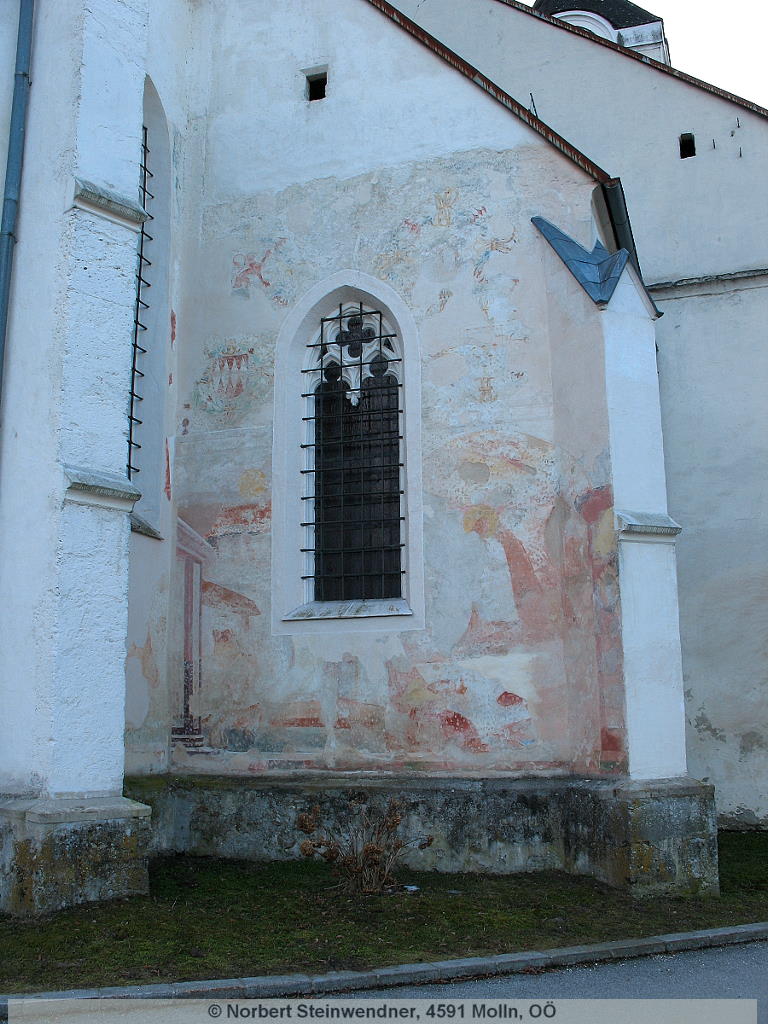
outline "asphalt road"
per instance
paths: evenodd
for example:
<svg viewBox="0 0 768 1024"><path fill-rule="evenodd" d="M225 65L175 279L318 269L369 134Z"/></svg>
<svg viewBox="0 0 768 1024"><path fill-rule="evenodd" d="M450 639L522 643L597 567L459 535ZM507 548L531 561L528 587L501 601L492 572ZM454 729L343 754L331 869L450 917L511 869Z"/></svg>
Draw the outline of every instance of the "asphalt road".
<svg viewBox="0 0 768 1024"><path fill-rule="evenodd" d="M518 974L474 981L460 981L438 985L403 987L354 994L354 998L380 998L384 996L407 998L478 998L501 999L515 997L523 999L592 998L628 999L635 998L737 998L758 999L758 1024L768 1024L768 941L705 950L659 955L596 965L557 969L537 975Z"/></svg>

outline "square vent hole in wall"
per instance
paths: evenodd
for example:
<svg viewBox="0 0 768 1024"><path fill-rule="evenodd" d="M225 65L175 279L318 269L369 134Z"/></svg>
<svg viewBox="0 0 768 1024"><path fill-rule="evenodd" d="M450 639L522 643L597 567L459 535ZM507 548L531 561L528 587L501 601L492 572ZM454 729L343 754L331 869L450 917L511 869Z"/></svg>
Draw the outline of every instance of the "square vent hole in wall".
<svg viewBox="0 0 768 1024"><path fill-rule="evenodd" d="M306 73L306 94L307 98L310 102L324 99L326 95L328 76L327 68Z"/></svg>
<svg viewBox="0 0 768 1024"><path fill-rule="evenodd" d="M693 133L682 133L679 138L680 158L684 159L696 156L695 137Z"/></svg>

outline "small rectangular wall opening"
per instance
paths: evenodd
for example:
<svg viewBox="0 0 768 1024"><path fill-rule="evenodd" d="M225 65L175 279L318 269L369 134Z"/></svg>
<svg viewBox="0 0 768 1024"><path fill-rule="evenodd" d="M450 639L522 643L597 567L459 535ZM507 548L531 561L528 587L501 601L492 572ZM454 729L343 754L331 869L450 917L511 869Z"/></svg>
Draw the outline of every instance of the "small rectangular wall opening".
<svg viewBox="0 0 768 1024"><path fill-rule="evenodd" d="M684 133L679 136L680 158L683 159L689 158L696 155L695 137L693 133Z"/></svg>
<svg viewBox="0 0 768 1024"><path fill-rule="evenodd" d="M328 75L326 71L306 75L307 86L307 90L306 94L309 101L314 101L322 99L326 97L326 92Z"/></svg>

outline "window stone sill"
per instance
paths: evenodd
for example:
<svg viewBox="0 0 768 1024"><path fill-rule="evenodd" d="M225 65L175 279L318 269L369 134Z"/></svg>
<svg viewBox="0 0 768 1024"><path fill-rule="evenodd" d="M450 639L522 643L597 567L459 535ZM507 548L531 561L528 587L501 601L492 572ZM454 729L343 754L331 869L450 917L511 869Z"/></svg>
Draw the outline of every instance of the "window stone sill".
<svg viewBox="0 0 768 1024"><path fill-rule="evenodd" d="M327 619L348 619L399 616L412 616L413 612L405 599L376 599L326 602L314 601L301 605L283 617L283 621L320 620Z"/></svg>

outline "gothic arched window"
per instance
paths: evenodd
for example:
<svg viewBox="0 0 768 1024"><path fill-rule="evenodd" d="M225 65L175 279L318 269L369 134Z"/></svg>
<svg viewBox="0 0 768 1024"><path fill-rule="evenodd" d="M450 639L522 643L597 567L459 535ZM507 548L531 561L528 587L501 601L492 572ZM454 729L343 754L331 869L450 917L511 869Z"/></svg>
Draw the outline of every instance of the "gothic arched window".
<svg viewBox="0 0 768 1024"><path fill-rule="evenodd" d="M403 496L402 415L403 360L400 340L381 312L359 304L341 304L335 314L321 318L319 332L309 344L305 369L306 430L304 475L306 483L303 499L308 514L304 517L306 569L304 579L311 582L315 602L398 599L403 596Z"/></svg>

